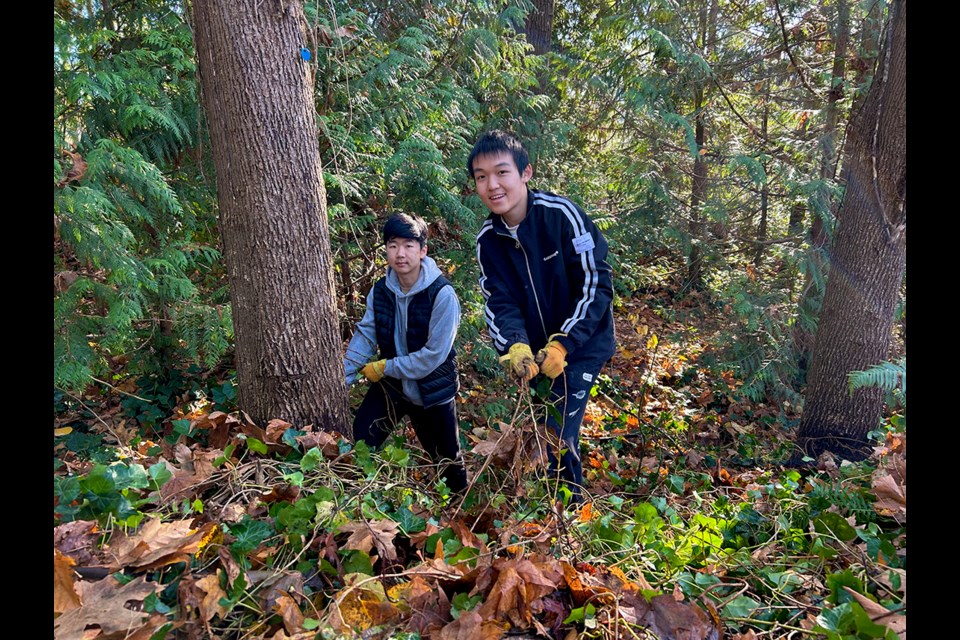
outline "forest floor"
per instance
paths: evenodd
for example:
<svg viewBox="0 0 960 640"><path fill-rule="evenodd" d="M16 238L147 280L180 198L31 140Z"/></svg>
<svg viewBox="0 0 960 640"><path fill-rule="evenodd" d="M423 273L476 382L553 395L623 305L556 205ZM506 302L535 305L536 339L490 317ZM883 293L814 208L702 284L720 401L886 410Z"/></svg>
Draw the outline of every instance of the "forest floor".
<svg viewBox="0 0 960 640"><path fill-rule="evenodd" d="M450 495L418 447L412 429L401 430L377 453L315 428L297 429L279 419L260 426L232 407L233 382L187 375L160 381L120 380L77 397L55 393L54 540L55 544L54 627L56 638L425 638L454 639L510 637L575 638L905 638L906 586L905 432L880 429L873 457L856 465L824 457L804 469L784 469L800 413L791 403L755 402L743 397L735 370L703 365L723 341L729 313L694 294L677 301L670 291L656 291L621 300L616 310L617 352L595 387L581 435L586 487L584 504L568 505L566 489L544 473L544 451L552 443L539 424L548 409L534 400L543 390L521 388L478 374L463 351L459 414L470 486L466 499Z"/></svg>

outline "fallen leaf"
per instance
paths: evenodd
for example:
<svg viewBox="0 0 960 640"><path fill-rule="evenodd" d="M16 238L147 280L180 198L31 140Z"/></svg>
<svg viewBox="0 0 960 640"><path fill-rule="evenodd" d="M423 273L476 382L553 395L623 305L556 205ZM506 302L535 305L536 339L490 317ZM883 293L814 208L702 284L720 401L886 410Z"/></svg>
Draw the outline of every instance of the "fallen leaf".
<svg viewBox="0 0 960 640"><path fill-rule="evenodd" d="M72 558L63 554L55 547L54 552L54 614L61 614L81 606L80 598L75 589L76 574L72 567L76 564Z"/></svg>
<svg viewBox="0 0 960 640"><path fill-rule="evenodd" d="M475 611L469 611L461 614L457 619L443 627L438 636L438 640L496 640L503 637L509 627L503 624L492 621L484 621L483 616Z"/></svg>
<svg viewBox="0 0 960 640"><path fill-rule="evenodd" d="M275 609L281 616L286 632L292 634L302 630L304 621L304 616L294 599L287 594L283 594L277 598Z"/></svg>
<svg viewBox="0 0 960 640"><path fill-rule="evenodd" d="M278 419L273 419L269 421L265 430L265 438L264 442L271 444L282 444L281 439L286 430L293 427L291 423Z"/></svg>
<svg viewBox="0 0 960 640"><path fill-rule="evenodd" d="M308 431L305 434L295 437L296 442L305 450L313 448L318 448L326 459L333 459L339 456L339 438L326 431Z"/></svg>
<svg viewBox="0 0 960 640"><path fill-rule="evenodd" d="M97 540L100 535L99 527L96 521L77 520L59 525L54 528L54 547L65 555L69 556L80 566L96 565L99 561L99 552L97 548Z"/></svg>
<svg viewBox="0 0 960 640"><path fill-rule="evenodd" d="M537 600L555 591L563 581L563 570L556 559L538 554L531 554L530 558L501 558L494 561L493 565L477 579L474 592L484 592L488 583L493 582L482 605L476 611L486 620L509 621L513 626L524 628L531 624L534 605Z"/></svg>
<svg viewBox="0 0 960 640"><path fill-rule="evenodd" d="M342 532L351 531L351 535L342 548L360 550L369 553L373 546L376 545L379 555L386 560L396 560L397 556L393 541L399 531L399 524L391 520L378 520L367 522L347 522L340 526L338 531Z"/></svg>
<svg viewBox="0 0 960 640"><path fill-rule="evenodd" d="M274 611L278 601L285 596L301 594L303 590L304 575L297 571L278 571L274 570L262 572L268 574L260 586L260 599L264 611Z"/></svg>
<svg viewBox="0 0 960 640"><path fill-rule="evenodd" d="M885 607L845 585L843 587L861 606L873 622L883 625L891 629L902 638L905 636L906 626L906 616L889 610Z"/></svg>
<svg viewBox="0 0 960 640"><path fill-rule="evenodd" d="M133 535L127 535L119 530L115 533L107 552L112 556L111 568L118 569L126 567L149 570L180 562L189 562L191 555L196 553L202 540L215 523L209 523L199 530L192 529L192 520L183 520L167 523L152 517Z"/></svg>
<svg viewBox="0 0 960 640"><path fill-rule="evenodd" d="M166 616L131 610L127 605L132 602L142 603L145 598L161 589L162 585L150 583L142 576L122 585L111 576L99 581L78 583L82 605L65 613L54 620L54 636L56 640L72 640L84 637L87 627L99 627L101 633L96 640L117 640L124 638L146 640L161 626L167 622Z"/></svg>
<svg viewBox="0 0 960 640"><path fill-rule="evenodd" d="M342 632L348 630L365 630L375 626L383 625L400 619L402 611L387 599L383 586L378 580L370 580L370 576L363 574L346 574L344 578L346 586L334 595L326 622L335 629Z"/></svg>
<svg viewBox="0 0 960 640"><path fill-rule="evenodd" d="M222 621L230 609L220 604L220 599L228 597L226 593L220 586L220 579L221 573L219 569L216 574L211 574L196 581L195 586L204 593L199 605L201 617L204 621L209 622L216 614Z"/></svg>
<svg viewBox="0 0 960 640"><path fill-rule="evenodd" d="M664 594L651 598L651 609L646 618L651 631L664 640L719 640L720 632L712 623L708 614L699 607L693 604L677 601L674 595Z"/></svg>

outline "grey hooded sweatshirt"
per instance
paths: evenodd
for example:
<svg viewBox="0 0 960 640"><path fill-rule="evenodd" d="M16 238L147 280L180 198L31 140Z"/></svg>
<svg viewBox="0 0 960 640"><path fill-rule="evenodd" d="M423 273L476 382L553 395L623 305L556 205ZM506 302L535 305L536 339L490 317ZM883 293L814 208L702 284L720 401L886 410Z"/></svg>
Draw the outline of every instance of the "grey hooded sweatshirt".
<svg viewBox="0 0 960 640"><path fill-rule="evenodd" d="M442 272L431 257L425 256L421 262L421 269L417 282L405 294L401 289L398 277L392 268L387 267L386 285L396 296L395 345L398 357L388 360L384 375L401 379L403 393L410 402L419 406L423 404L416 381L436 369L445 359L453 346L460 321L460 308L458 299L452 287L444 287L437 293L431 317L427 342L422 349L409 354L406 342L407 326L407 311L409 300L419 292L427 288ZM372 287L367 296L365 312L348 345L343 361L347 386L358 380L360 369L378 353L374 312L373 291Z"/></svg>

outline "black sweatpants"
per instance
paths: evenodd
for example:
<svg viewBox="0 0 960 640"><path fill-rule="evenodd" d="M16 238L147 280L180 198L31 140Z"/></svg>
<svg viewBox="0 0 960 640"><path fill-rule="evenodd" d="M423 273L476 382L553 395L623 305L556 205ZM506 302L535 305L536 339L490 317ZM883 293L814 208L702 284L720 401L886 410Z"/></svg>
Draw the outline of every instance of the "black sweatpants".
<svg viewBox="0 0 960 640"><path fill-rule="evenodd" d="M401 393L382 383L372 383L357 411L353 424L354 441L364 440L371 448L378 448L388 437L405 416L409 416L419 442L434 462L440 465L440 473L450 490L457 493L462 492L466 487L466 472L460 449L459 434L455 403L455 398L445 403L426 408L412 403Z"/></svg>

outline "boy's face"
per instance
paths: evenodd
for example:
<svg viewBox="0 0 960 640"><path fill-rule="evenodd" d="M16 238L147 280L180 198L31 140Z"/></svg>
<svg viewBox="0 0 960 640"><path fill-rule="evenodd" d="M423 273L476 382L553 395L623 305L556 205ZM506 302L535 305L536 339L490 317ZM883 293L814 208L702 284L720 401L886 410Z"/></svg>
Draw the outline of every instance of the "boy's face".
<svg viewBox="0 0 960 640"><path fill-rule="evenodd" d="M512 226L522 221L526 214L527 200L527 183L532 175L532 166L528 164L523 172L519 172L512 154L504 152L496 154L480 155L473 159L473 171L478 195L486 206L492 213L503 216L505 222Z"/></svg>
<svg viewBox="0 0 960 640"><path fill-rule="evenodd" d="M426 243L422 248L418 240L405 238L392 238L386 242L387 263L394 270L401 279L415 279L419 274L422 259L426 256L427 250Z"/></svg>

